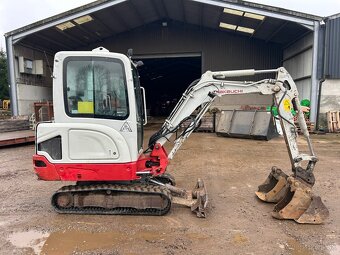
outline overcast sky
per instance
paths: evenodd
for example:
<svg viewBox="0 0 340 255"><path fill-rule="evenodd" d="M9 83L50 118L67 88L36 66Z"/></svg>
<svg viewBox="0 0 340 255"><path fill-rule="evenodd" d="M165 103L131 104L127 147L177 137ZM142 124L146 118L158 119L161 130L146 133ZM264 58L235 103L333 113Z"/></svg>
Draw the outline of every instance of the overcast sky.
<svg viewBox="0 0 340 255"><path fill-rule="evenodd" d="M4 33L48 17L68 10L88 3L93 2L93 0L43 0L45 1L37 0L0 0L0 34L1 38L0 43L0 47L5 48ZM329 16L340 12L340 0L247 0L252 2L256 2L298 11L323 16Z"/></svg>

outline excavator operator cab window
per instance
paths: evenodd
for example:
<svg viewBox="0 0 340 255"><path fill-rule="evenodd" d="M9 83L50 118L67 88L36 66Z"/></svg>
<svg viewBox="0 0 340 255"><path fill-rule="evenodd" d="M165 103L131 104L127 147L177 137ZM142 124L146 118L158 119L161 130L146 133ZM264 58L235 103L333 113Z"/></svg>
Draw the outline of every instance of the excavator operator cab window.
<svg viewBox="0 0 340 255"><path fill-rule="evenodd" d="M117 59L94 57L70 57L65 59L64 64L64 81L65 109L68 116L73 117L86 117L99 118L122 119L126 119L129 114L128 97L125 72L123 62Z"/></svg>

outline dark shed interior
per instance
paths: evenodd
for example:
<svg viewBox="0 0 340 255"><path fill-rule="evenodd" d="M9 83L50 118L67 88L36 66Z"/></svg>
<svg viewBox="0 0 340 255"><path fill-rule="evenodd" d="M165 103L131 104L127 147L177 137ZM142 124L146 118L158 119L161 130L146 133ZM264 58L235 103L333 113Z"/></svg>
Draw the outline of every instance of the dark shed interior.
<svg viewBox="0 0 340 255"><path fill-rule="evenodd" d="M147 109L150 109L149 114L153 116L168 116L173 108L176 104L185 90L191 82L197 79L201 76L201 57L168 57L166 58L149 58L143 60L144 65L139 70L141 80L141 84L147 91L146 95Z"/></svg>

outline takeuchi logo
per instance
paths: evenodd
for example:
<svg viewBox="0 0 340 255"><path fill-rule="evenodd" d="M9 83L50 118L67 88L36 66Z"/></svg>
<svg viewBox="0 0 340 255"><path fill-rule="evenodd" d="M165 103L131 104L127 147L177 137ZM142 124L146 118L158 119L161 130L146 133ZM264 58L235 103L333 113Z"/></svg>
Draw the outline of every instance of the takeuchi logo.
<svg viewBox="0 0 340 255"><path fill-rule="evenodd" d="M232 90L228 89L222 89L215 91L219 94L238 94L243 93L243 90L241 89L236 89Z"/></svg>

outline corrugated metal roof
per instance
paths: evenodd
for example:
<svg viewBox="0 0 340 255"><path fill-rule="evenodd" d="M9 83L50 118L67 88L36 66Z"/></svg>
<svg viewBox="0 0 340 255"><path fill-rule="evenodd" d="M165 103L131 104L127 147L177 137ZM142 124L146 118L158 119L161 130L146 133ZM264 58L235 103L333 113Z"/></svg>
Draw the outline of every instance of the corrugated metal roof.
<svg viewBox="0 0 340 255"><path fill-rule="evenodd" d="M230 3L234 6L247 7L251 7L254 13L258 10L265 10L305 19L309 19L313 21L321 19L320 17L274 7L241 1L229 0L100 0L43 20L7 33L5 36L13 36L14 41L19 40L22 45L33 45L38 49L47 50L52 53L62 50L70 50L88 46L105 40L116 35L144 26L153 22L172 20L189 24L221 31L228 33L237 33L251 38L255 38L284 45L290 42L300 35L309 30L306 27L291 21L284 20L271 17L265 17L263 21L250 18L244 16L246 12L242 12L243 16L239 16L223 12L224 9L220 3ZM235 31L219 28L220 22L230 23L238 27L244 27L254 29L254 34L249 34L235 30ZM81 24L76 24L73 20L81 14L89 14L94 20ZM75 25L68 29L61 31L55 26L66 21L71 22Z"/></svg>
<svg viewBox="0 0 340 255"><path fill-rule="evenodd" d="M181 12L176 12L176 6L183 5L185 9L191 11L191 13L197 13L194 6L186 7L192 1L182 0L162 0L159 1L151 0L146 1L130 1L129 5L134 7L137 12L139 10L143 10L143 12L139 12L139 15L146 14L143 16L152 17L150 14L145 8L153 4L153 8L158 8L150 12L154 11L158 14L155 14L159 16L160 12L164 11L165 6L170 7L169 10L174 15L180 15ZM71 10L50 17L36 22L12 31L7 32L5 35L6 37L12 35L49 23L53 21L73 15L85 10L90 10L96 7L112 2L114 5L115 1L118 4L125 1L109 0L98 0L93 2ZM281 13L286 15L298 17L313 20L322 20L322 17L305 13L295 11L282 8L239 0L216 0L222 2L237 4L241 6L246 6L251 7L257 9L261 9L266 10L272 12ZM162 6L160 10L158 6L156 7L160 2ZM148 2L147 6L143 3ZM200 2L205 2L204 0ZM197 4L196 9L197 11Z"/></svg>

